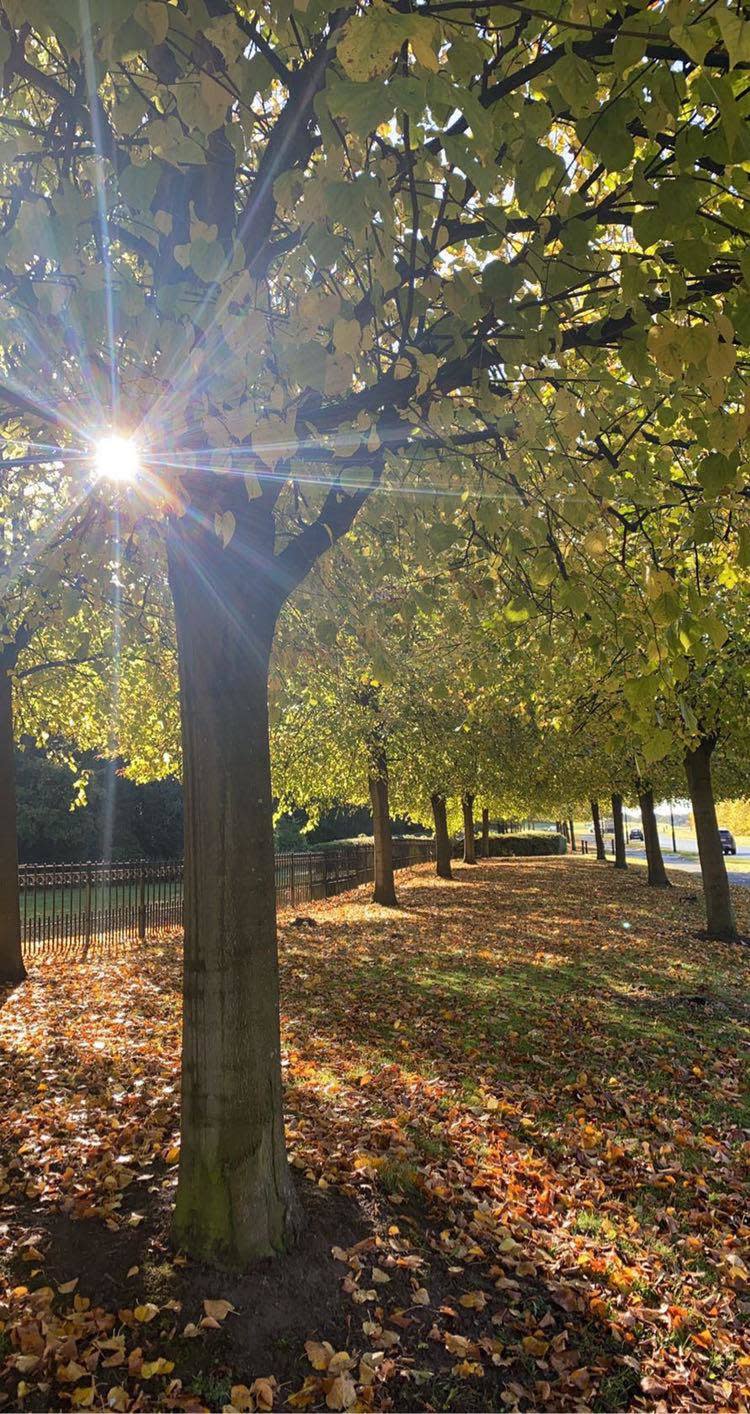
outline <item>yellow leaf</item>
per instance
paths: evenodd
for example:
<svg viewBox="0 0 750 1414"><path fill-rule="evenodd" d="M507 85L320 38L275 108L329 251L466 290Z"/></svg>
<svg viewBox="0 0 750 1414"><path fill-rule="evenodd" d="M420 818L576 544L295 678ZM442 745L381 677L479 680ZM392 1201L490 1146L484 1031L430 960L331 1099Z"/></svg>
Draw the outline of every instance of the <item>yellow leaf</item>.
<svg viewBox="0 0 750 1414"><path fill-rule="evenodd" d="M147 1323L153 1320L159 1314L159 1307L153 1303L147 1302L134 1308L134 1315L136 1320L142 1323Z"/></svg>
<svg viewBox="0 0 750 1414"><path fill-rule="evenodd" d="M523 1338L522 1342L522 1346L525 1352L538 1359L543 1359L549 1348L549 1342L536 1336L530 1335Z"/></svg>
<svg viewBox="0 0 750 1414"><path fill-rule="evenodd" d="M166 1375L172 1373L175 1363L160 1357L153 1361L144 1362L141 1369L141 1374L144 1379L149 1379L156 1375Z"/></svg>
<svg viewBox="0 0 750 1414"><path fill-rule="evenodd" d="M120 1386L115 1386L109 1389L107 1397L107 1406L111 1409L117 1411L126 1411L129 1403L129 1398L125 1389Z"/></svg>
<svg viewBox="0 0 750 1414"><path fill-rule="evenodd" d="M94 1401L95 1393L93 1385L76 1388L72 1391L71 1398L71 1402L75 1407L88 1408L92 1406Z"/></svg>
<svg viewBox="0 0 750 1414"><path fill-rule="evenodd" d="M72 1360L65 1364L62 1364L57 1367L57 1377L59 1381L72 1383L86 1376L88 1372L86 1368L75 1361Z"/></svg>
<svg viewBox="0 0 750 1414"><path fill-rule="evenodd" d="M464 1360L453 1366L453 1373L465 1378L484 1377L484 1369L480 1362L476 1362Z"/></svg>
<svg viewBox="0 0 750 1414"><path fill-rule="evenodd" d="M274 1377L258 1377L251 1386L251 1393L254 1397L256 1409L265 1413L273 1409L274 1396L277 1386Z"/></svg>
<svg viewBox="0 0 750 1414"><path fill-rule="evenodd" d="M231 1387L230 1398L231 1407L241 1414L251 1414L255 1407L251 1392L249 1388L243 1384L239 1384Z"/></svg>
<svg viewBox="0 0 750 1414"><path fill-rule="evenodd" d="M486 1295L481 1291L472 1291L461 1296L459 1299L460 1304L468 1309L482 1310L487 1303Z"/></svg>
<svg viewBox="0 0 750 1414"><path fill-rule="evenodd" d="M337 1375L351 1368L354 1363L347 1351L337 1352L332 1356L328 1365L328 1373L333 1376Z"/></svg>
<svg viewBox="0 0 750 1414"><path fill-rule="evenodd" d="M232 511L225 512L216 514L214 520L215 532L217 536L221 541L224 548L227 547L234 535L236 527L236 519Z"/></svg>
<svg viewBox="0 0 750 1414"><path fill-rule="evenodd" d="M343 1374L332 1381L326 1397L326 1405L330 1410L341 1411L349 1409L356 1400L356 1388L354 1382L348 1374Z"/></svg>
<svg viewBox="0 0 750 1414"><path fill-rule="evenodd" d="M309 1361L313 1368L320 1371L326 1371L335 1352L329 1342L320 1342L309 1340L305 1344L305 1350Z"/></svg>
<svg viewBox="0 0 750 1414"><path fill-rule="evenodd" d="M203 1307L207 1316L220 1322L224 1320L228 1314L236 1312L232 1303L224 1299L205 1299L203 1302Z"/></svg>

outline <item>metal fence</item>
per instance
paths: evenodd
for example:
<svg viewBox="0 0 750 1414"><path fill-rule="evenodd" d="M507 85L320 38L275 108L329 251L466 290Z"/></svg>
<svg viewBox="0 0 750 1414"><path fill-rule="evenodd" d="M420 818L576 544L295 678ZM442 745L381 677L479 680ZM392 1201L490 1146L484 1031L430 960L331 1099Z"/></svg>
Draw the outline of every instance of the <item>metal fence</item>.
<svg viewBox="0 0 750 1414"><path fill-rule="evenodd" d="M99 862L19 865L19 877L22 943L26 955L82 948L84 957L91 947L110 949L146 937L151 931L182 924L183 872L182 861L156 862L137 860L113 863ZM279 906L291 906L335 895L374 879L374 849L372 844L358 844L318 851L276 854L275 861L276 896ZM397 839L393 841L394 867L398 869L436 858L433 839Z"/></svg>

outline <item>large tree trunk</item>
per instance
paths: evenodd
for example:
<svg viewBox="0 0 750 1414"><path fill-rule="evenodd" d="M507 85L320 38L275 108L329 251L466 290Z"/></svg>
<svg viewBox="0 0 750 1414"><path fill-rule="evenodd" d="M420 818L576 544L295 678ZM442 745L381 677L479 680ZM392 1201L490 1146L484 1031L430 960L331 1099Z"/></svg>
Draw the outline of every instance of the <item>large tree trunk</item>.
<svg viewBox="0 0 750 1414"><path fill-rule="evenodd" d="M474 828L473 811L474 795L468 792L462 796L462 805L464 829L464 839L463 862L469 864L476 864L476 854Z"/></svg>
<svg viewBox="0 0 750 1414"><path fill-rule="evenodd" d="M373 821L374 853L374 883L373 896L374 902L388 906L395 906L397 902L395 887L391 825L389 806L388 769L385 750L377 749L373 754L370 769L369 784Z"/></svg>
<svg viewBox="0 0 750 1414"><path fill-rule="evenodd" d="M481 854L483 858L488 858L490 854L489 814L488 808L483 808L482 813L481 844Z"/></svg>
<svg viewBox="0 0 750 1414"><path fill-rule="evenodd" d="M435 792L431 797L431 802L434 821L436 848L436 871L438 876L447 879L452 879L451 858L451 847L447 824L446 800L444 795Z"/></svg>
<svg viewBox="0 0 750 1414"><path fill-rule="evenodd" d="M574 822L572 816L569 819L569 828L571 847L573 852L576 852L576 842L575 837Z"/></svg>
<svg viewBox="0 0 750 1414"><path fill-rule="evenodd" d="M685 752L685 766L696 831L700 859L708 932L710 937L732 941L738 936L724 857L719 837L711 773L711 755L716 742L710 738L702 740L697 748Z"/></svg>
<svg viewBox="0 0 750 1414"><path fill-rule="evenodd" d="M606 852L604 838L601 825L601 821L598 800L592 799L590 803L592 819L596 848L596 858L600 861L606 861Z"/></svg>
<svg viewBox="0 0 750 1414"><path fill-rule="evenodd" d="M645 789L639 782L638 791L648 869L648 885L661 888L670 887L670 882L666 874L658 833L658 828L654 808L653 789Z"/></svg>
<svg viewBox="0 0 750 1414"><path fill-rule="evenodd" d="M612 793L612 805L615 845L615 867L621 869L627 869L626 849L623 816L623 807L622 796L618 793Z"/></svg>
<svg viewBox="0 0 750 1414"><path fill-rule="evenodd" d="M181 699L185 817L184 998L180 1167L173 1230L176 1243L195 1258L234 1268L281 1250L292 1240L300 1220L284 1145L275 906L274 857L267 703L268 664L279 601L267 562L250 539L237 533L227 547L195 515L173 524L169 535L169 573L176 618Z"/></svg>
<svg viewBox="0 0 750 1414"><path fill-rule="evenodd" d="M18 880L17 816L11 677L4 667L0 666L0 984L14 984L23 980L26 974L22 958Z"/></svg>

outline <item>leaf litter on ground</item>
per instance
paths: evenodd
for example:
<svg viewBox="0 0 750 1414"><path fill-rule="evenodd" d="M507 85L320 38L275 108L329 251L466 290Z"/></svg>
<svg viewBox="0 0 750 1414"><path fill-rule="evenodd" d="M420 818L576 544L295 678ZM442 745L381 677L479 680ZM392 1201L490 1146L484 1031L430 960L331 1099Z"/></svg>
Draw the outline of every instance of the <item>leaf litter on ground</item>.
<svg viewBox="0 0 750 1414"><path fill-rule="evenodd" d="M299 1251L238 1278L206 1270L170 1249L168 1225L179 1156L180 939L168 932L114 956L42 957L0 1013L2 1305L0 1399L12 1409L622 1409L746 1408L750 1399L750 1276L748 1272L750 1135L747 1077L750 953L700 937L700 901L683 877L661 895L590 860L492 860L438 882L425 867L399 876L400 907L386 910L368 903L365 890L309 907L313 926L300 931L281 913L282 1005L288 1146L309 1224ZM741 920L750 921L749 895L736 891Z"/></svg>

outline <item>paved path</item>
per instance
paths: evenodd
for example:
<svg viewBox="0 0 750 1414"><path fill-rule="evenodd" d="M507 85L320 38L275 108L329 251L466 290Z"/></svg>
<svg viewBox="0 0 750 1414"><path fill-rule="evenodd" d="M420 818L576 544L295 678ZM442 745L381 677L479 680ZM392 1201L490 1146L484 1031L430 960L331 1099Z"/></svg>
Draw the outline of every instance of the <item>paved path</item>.
<svg viewBox="0 0 750 1414"><path fill-rule="evenodd" d="M750 848L739 845L737 856L726 856L725 860L730 881L733 885L750 887ZM683 870L690 873L700 873L700 865L697 853L689 850L672 853L671 842L662 841L662 848L665 865L668 869ZM641 844L634 842L627 842L627 857L629 863L646 865L645 852ZM589 851L596 851L593 836L583 836L589 840ZM608 858L612 854L610 837L607 838Z"/></svg>

